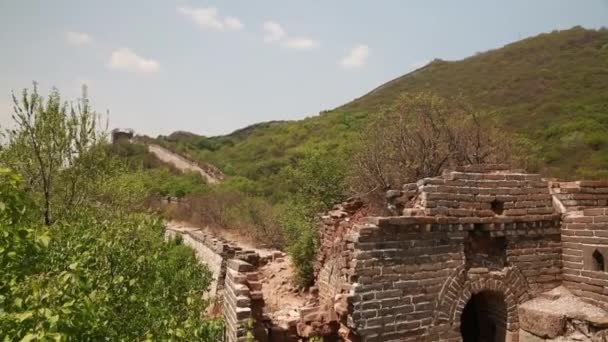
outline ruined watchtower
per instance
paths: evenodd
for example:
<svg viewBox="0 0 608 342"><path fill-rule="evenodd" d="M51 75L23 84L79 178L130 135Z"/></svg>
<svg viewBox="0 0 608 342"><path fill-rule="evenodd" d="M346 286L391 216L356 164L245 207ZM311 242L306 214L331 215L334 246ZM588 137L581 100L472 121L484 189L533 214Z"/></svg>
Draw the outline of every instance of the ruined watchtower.
<svg viewBox="0 0 608 342"><path fill-rule="evenodd" d="M608 182L549 183L536 174L529 174L521 170L510 170L504 165L478 165L458 168L435 178L428 178L404 186L402 190L388 192L396 216L365 218L354 223L348 219L348 212L341 208L342 214L330 213L322 230L322 247L317 266L317 283L321 300L343 310L338 313L350 339L366 341L517 341L520 335L528 333L546 336L567 334L568 312L558 315L562 326L548 334L534 317L546 315L534 310L538 307L523 304L533 299L547 297L546 292L564 285L565 290L552 295L556 301L562 295L592 306L589 315L580 314L578 318L585 321L587 333L593 335L608 327L608 301L608 275L606 266L608 251L608 209ZM342 300L347 302L346 306L336 305Z"/></svg>
<svg viewBox="0 0 608 342"><path fill-rule="evenodd" d="M128 142L132 140L134 135L134 131L131 129L122 129L116 128L111 131L111 133L112 143L115 144L121 141L126 141Z"/></svg>
<svg viewBox="0 0 608 342"><path fill-rule="evenodd" d="M297 341L320 335L326 341L571 341L608 341L608 181L555 182L542 179L540 175L510 169L504 165L476 165L447 170L441 176L423 179L386 193L392 215L370 218L365 203L354 198L336 206L323 216L319 226L320 244L314 269L316 279L307 299L287 317L283 318L268 311L264 290L268 283L255 264L237 257L222 264L225 271L219 281L224 281L222 310L227 322L227 339L232 342L246 340L248 325L258 341Z"/></svg>

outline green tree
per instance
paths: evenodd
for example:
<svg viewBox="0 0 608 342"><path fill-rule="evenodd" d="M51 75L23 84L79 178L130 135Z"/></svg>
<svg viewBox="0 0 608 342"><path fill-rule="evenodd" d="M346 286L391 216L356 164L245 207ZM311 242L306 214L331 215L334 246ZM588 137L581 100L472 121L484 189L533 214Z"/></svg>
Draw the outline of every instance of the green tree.
<svg viewBox="0 0 608 342"><path fill-rule="evenodd" d="M291 195L282 207L281 221L287 243L287 248L296 271L296 282L304 287L311 284L313 280L314 262L318 245L318 235L316 227L316 220L319 213L328 209L343 199L345 195L344 180L344 162L329 153L316 150L307 150L295 164L282 171L290 190Z"/></svg>
<svg viewBox="0 0 608 342"><path fill-rule="evenodd" d="M154 216L140 212L137 203L150 191L144 171L120 164L120 158L111 158L103 133L98 130L98 119L88 107L86 92L76 107L62 103L55 89L44 104L35 87L31 95L25 90L20 103L15 97L15 130L7 132L7 146L2 146L0 160L24 175L0 166L0 341L62 340L186 340L215 341L223 329L221 320L210 319L202 314L208 304L203 298L212 277L206 267L198 263L193 250L177 241L166 242L164 238L164 223Z"/></svg>
<svg viewBox="0 0 608 342"><path fill-rule="evenodd" d="M110 167L106 150L102 148L107 139L103 127L99 126L99 115L90 108L86 87L82 88L82 98L74 105L63 102L58 89L53 89L46 100L39 94L35 83L32 91L24 89L20 98L13 94L15 112L13 116L16 127L5 132L8 142L1 154L2 162L23 176L26 189L34 194L34 199L39 206L45 224L49 225L67 211L83 203L90 198L91 189L97 187L102 181L101 177L107 175L105 168Z"/></svg>

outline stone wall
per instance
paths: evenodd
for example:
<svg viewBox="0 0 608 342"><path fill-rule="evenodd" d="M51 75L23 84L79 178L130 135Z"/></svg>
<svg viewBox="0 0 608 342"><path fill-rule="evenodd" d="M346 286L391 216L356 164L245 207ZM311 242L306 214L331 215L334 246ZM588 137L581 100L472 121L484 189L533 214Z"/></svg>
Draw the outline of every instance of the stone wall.
<svg viewBox="0 0 608 342"><path fill-rule="evenodd" d="M505 298L507 311L506 328L512 335L518 332L517 305L528 299L533 295L561 284L560 267L559 219L554 215L546 215L541 221L529 221L514 217L508 219L502 218L495 223L488 223L483 218L429 217L403 217L369 218L366 224L356 224L352 232L353 258L350 269L350 279L354 282L349 300L350 328L365 341L418 340L460 339L460 317L465 306L474 294L489 291L497 292ZM505 238L505 264L486 267L468 262L465 242L469 236L480 232L485 233L490 237Z"/></svg>
<svg viewBox="0 0 608 342"><path fill-rule="evenodd" d="M266 341L266 331L261 325L261 309L263 306L263 300L261 290L261 286L258 280L258 274L250 263L236 259L232 259L227 262L227 267L223 300L223 310L226 326L226 342L244 341L248 340L248 336L256 341Z"/></svg>
<svg viewBox="0 0 608 342"><path fill-rule="evenodd" d="M562 243L560 239L559 220L543 222L544 228L527 227L521 224L520 229L526 229L526 235L514 236L510 237L507 247L507 264L515 266L519 270L529 286L531 294L536 295L561 285L562 281L562 262L561 258L562 248Z"/></svg>
<svg viewBox="0 0 608 342"><path fill-rule="evenodd" d="M428 334L428 329L432 325L434 309L443 285L449 277L465 264L462 243L465 234L457 225L437 224L436 219L430 218L414 219L410 220L400 219L391 220L387 219L370 220L370 223L356 225L353 232L354 248L351 279L354 283L349 301L350 317L349 325L363 341L418 340Z"/></svg>
<svg viewBox="0 0 608 342"><path fill-rule="evenodd" d="M363 219L339 206L323 217L321 248L316 267L320 301L329 301L339 293L349 292L347 326L364 341L461 340L460 321L465 306L474 298L503 298L501 303L480 304L476 311L492 314L496 329L506 331L506 335L515 338L519 329L517 306L532 297L562 284L560 214L555 210L548 183L536 174L528 174L520 170L513 171L502 165L482 165L446 171L441 177L427 178L405 186L399 191L392 190L387 193L388 207L396 216Z"/></svg>
<svg viewBox="0 0 608 342"><path fill-rule="evenodd" d="M564 217L562 233L563 249L563 271L564 285L581 298L608 310L608 208L595 208L570 213Z"/></svg>
<svg viewBox="0 0 608 342"><path fill-rule="evenodd" d="M174 228L168 227L165 231L166 238L174 238L179 235L185 244L193 248L198 259L207 266L212 273L212 282L208 294L211 297L217 296L223 287L226 271L226 263L228 259L234 258L246 261L254 265L258 264L260 260L259 256L255 251L245 250L221 238L213 236L195 228Z"/></svg>
<svg viewBox="0 0 608 342"><path fill-rule="evenodd" d="M507 217L520 216L532 216L552 214L555 212L547 182L542 180L539 174L528 174L521 171L507 171L505 165L485 165L474 168L459 168L455 171L446 171L441 177L425 178L416 183L404 185L402 193L405 197L401 201L405 210L403 214L407 216L418 215L430 216L493 217L498 215Z"/></svg>
<svg viewBox="0 0 608 342"><path fill-rule="evenodd" d="M503 165L480 165L447 171L438 177L424 179L387 192L387 208L395 216L362 218L355 212L348 212L342 204L324 216L321 228L321 247L315 269L321 302L329 302L348 292L345 324L350 330L351 340L374 341L461 341L468 332L480 333L488 340L517 341L521 332L534 334L536 330L529 327L521 330L518 308L532 299L543 297L563 284L599 310L608 306L608 209L597 207L608 205L608 182L547 182L536 174L528 174L521 170L509 170ZM601 317L587 317L589 336L602 332L608 321L605 315ZM564 327L563 336L573 336L586 329ZM574 315L570 323L577 324ZM483 325L484 331L475 331Z"/></svg>
<svg viewBox="0 0 608 342"><path fill-rule="evenodd" d="M336 295L350 292L350 280L348 276L348 271L352 257L352 247L348 235L352 229L353 222L356 218L361 216L363 204L360 200L350 199L345 202L335 206L332 210L322 217L321 223L318 227L321 243L320 249L317 254L317 259L315 265L315 284L318 289L319 299L321 304L325 304L333 301Z"/></svg>
<svg viewBox="0 0 608 342"><path fill-rule="evenodd" d="M607 207L608 205L608 181L575 181L573 182L551 182L551 192L558 201L559 201L565 212L578 211L586 208Z"/></svg>

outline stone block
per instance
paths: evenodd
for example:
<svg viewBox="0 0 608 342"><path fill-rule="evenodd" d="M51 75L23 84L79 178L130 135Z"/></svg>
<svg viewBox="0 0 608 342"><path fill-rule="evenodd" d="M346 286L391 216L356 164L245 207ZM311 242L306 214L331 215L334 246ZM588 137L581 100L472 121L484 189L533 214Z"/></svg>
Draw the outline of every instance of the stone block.
<svg viewBox="0 0 608 342"><path fill-rule="evenodd" d="M252 272L253 270L253 265L250 264L242 260L236 259L229 259L227 263L227 267L238 272Z"/></svg>
<svg viewBox="0 0 608 342"><path fill-rule="evenodd" d="M523 305L518 308L519 322L521 329L540 337L547 338L554 338L563 334L566 327L566 318L562 313L556 312L540 311L533 308L529 308Z"/></svg>

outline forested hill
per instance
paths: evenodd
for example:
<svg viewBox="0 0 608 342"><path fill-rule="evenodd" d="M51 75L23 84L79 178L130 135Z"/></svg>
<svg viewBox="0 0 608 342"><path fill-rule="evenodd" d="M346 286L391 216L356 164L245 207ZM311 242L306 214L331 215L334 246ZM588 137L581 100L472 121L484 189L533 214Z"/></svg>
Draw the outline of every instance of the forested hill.
<svg viewBox="0 0 608 342"><path fill-rule="evenodd" d="M305 148L311 146L320 146L338 154L346 155L356 139L356 133L365 127L367 119L385 105L391 104L400 93L427 90L446 96L463 96L475 106L496 111L505 128L520 134L529 144L531 153L535 156L542 172L549 176L589 178L608 177L608 29L592 30L576 27L571 29L542 34L458 61L436 60L422 68L380 86L366 95L333 110L300 121L262 123L238 131L230 135L207 138L183 133L169 138L170 142L164 142L220 167L225 173L243 176L253 180L263 180L276 174Z"/></svg>

